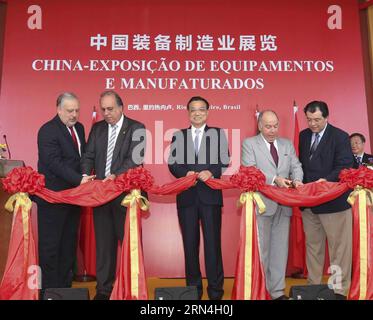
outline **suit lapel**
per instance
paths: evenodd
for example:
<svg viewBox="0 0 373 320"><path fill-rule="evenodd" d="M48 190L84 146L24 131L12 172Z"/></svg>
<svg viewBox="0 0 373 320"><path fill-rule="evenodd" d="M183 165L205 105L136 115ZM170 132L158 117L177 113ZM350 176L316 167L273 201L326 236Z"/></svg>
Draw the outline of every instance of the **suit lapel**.
<svg viewBox="0 0 373 320"><path fill-rule="evenodd" d="M308 163L310 161L309 156L310 147L311 147L312 132L309 128L305 131L304 138L300 143L302 143L301 146L303 148L302 155L301 155L304 162L304 163Z"/></svg>
<svg viewBox="0 0 373 320"><path fill-rule="evenodd" d="M275 163L271 154L266 145L263 137L260 134L256 136L257 144L259 149L267 158L274 167L276 167Z"/></svg>
<svg viewBox="0 0 373 320"><path fill-rule="evenodd" d="M104 171L105 169L107 155L108 139L108 135L109 127L108 123L104 121L102 121L102 126L100 129L102 130L98 130L96 131L101 131L98 135L98 147L101 148L102 152L101 152L104 163Z"/></svg>
<svg viewBox="0 0 373 320"><path fill-rule="evenodd" d="M79 151L77 147L73 141L73 140L68 128L67 127L60 119L57 114L57 116L55 118L56 121L58 126L60 129L63 135L71 146L75 151L79 156Z"/></svg>
<svg viewBox="0 0 373 320"><path fill-rule="evenodd" d="M126 117L124 117L122 126L120 130L118 135L113 153L112 162L113 163L118 156L122 145L128 130L127 130L129 125L128 120Z"/></svg>

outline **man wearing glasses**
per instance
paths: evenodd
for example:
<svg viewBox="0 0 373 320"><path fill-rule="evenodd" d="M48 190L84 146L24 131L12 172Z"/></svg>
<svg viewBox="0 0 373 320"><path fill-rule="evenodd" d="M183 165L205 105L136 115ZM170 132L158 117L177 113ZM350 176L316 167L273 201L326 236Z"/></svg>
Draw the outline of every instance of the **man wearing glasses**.
<svg viewBox="0 0 373 320"><path fill-rule="evenodd" d="M203 292L201 272L199 263L200 223L203 231L206 273L208 281L207 293L211 300L220 300L224 294L223 287L224 277L221 248L221 208L223 204L222 190L213 190L203 182L211 178L220 178L222 173L229 163L229 155L227 139L223 130L219 128L206 126L209 104L207 100L201 97L192 97L187 104L188 113L191 126L176 132L173 136L168 163L170 172L177 178L198 174L198 179L195 186L177 195L177 206L179 222L182 234L184 248L186 280L188 286L196 286L200 300Z"/></svg>
<svg viewBox="0 0 373 320"><path fill-rule="evenodd" d="M365 138L363 134L359 133L354 133L350 135L350 141L352 150L354 157L354 166L352 166L356 169L363 165L370 165L370 167L373 163L373 155L369 154L368 154L364 152L366 139Z"/></svg>
<svg viewBox="0 0 373 320"><path fill-rule="evenodd" d="M350 190L334 200L311 208L303 208L302 216L306 238L306 260L308 272L308 283L313 284L321 284L325 257L325 243L327 238L330 258L330 264L336 274L342 280L334 285L334 290L337 299L345 299L348 291L351 279L352 245L352 217L351 208L347 201ZM299 157L302 164L304 175L303 183L328 181L333 182L338 182L340 170L353 167L353 157L348 134L340 129L333 126L328 122L329 111L326 103L322 101L313 101L305 106L304 110L309 127L300 133L299 146Z"/></svg>

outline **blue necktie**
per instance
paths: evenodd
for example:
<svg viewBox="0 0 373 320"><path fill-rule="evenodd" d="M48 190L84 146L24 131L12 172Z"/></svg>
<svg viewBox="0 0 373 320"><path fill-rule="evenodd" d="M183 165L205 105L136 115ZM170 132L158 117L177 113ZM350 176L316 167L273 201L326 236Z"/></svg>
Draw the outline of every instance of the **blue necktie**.
<svg viewBox="0 0 373 320"><path fill-rule="evenodd" d="M194 145L195 153L197 156L199 149L199 136L200 130L198 129L195 130L195 134Z"/></svg>
<svg viewBox="0 0 373 320"><path fill-rule="evenodd" d="M319 144L319 140L320 136L319 133L316 133L314 142L313 143L310 150L310 154L309 158L312 159L312 157L317 148L318 144Z"/></svg>

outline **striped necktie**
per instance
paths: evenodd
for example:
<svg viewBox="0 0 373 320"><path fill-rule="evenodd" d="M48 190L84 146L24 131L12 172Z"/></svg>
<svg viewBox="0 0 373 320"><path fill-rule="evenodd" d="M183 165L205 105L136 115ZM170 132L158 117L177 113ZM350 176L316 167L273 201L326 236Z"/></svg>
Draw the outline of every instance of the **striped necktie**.
<svg viewBox="0 0 373 320"><path fill-rule="evenodd" d="M316 133L315 135L315 139L311 147L310 152L309 159L311 160L313 155L316 150L319 143L320 136L319 133Z"/></svg>
<svg viewBox="0 0 373 320"><path fill-rule="evenodd" d="M116 137L116 133L117 125L112 125L111 128L111 132L107 150L107 155L105 171L105 177L109 176L111 172L110 173L111 168L112 158L115 145Z"/></svg>
<svg viewBox="0 0 373 320"><path fill-rule="evenodd" d="M362 164L362 157L361 156L357 156L356 154L355 158L358 165L361 166Z"/></svg>

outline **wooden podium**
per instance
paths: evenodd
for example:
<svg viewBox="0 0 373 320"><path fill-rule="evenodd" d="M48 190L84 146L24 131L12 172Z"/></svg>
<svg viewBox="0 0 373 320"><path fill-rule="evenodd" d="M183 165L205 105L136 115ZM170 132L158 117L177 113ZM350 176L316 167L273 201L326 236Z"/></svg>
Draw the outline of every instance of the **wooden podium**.
<svg viewBox="0 0 373 320"><path fill-rule="evenodd" d="M10 195L3 190L2 186L0 186L0 281L1 281L5 268L8 252L12 221L13 217L12 213L6 211L4 206ZM0 178L5 177L13 168L20 167L24 166L24 162L19 160L14 160L0 159Z"/></svg>

